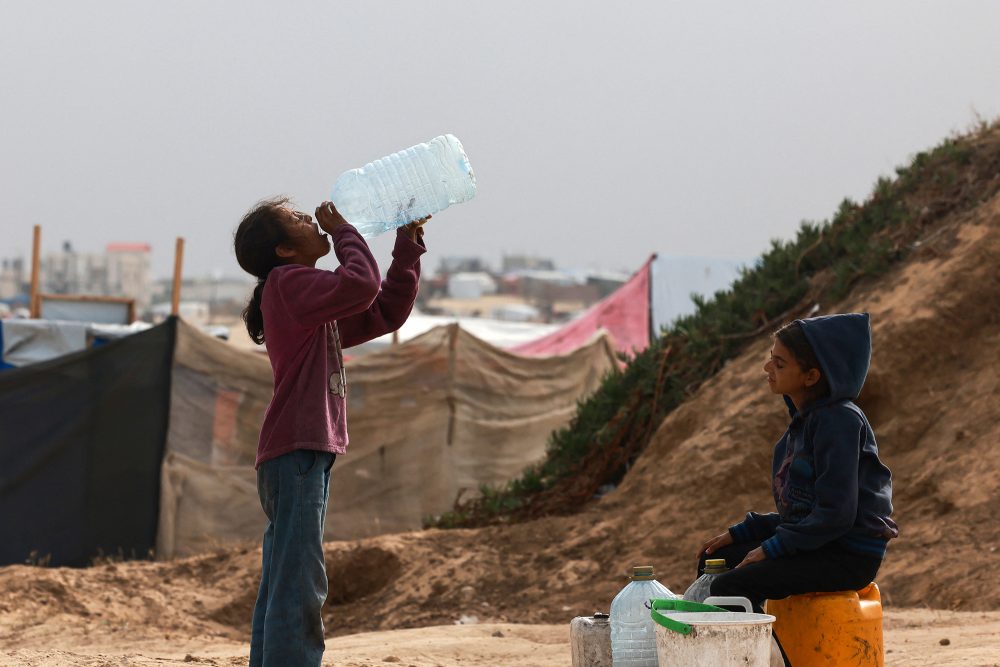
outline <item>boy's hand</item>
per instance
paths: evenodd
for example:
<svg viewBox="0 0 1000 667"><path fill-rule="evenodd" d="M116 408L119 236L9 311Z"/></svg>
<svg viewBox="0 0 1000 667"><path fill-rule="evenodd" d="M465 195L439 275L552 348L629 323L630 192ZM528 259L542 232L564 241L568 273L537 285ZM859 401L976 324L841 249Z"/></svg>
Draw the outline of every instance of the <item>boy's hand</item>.
<svg viewBox="0 0 1000 667"><path fill-rule="evenodd" d="M701 546L696 557L700 558L702 554L710 555L719 548L733 544L733 539L731 534L727 531L708 540Z"/></svg>
<svg viewBox="0 0 1000 667"><path fill-rule="evenodd" d="M402 228L409 239L414 242L422 239L424 234L423 225L433 216L429 215L425 217L409 223Z"/></svg>
<svg viewBox="0 0 1000 667"><path fill-rule="evenodd" d="M735 568L740 568L753 563L762 561L767 559L767 556L762 547L757 547L748 553L744 559Z"/></svg>
<svg viewBox="0 0 1000 667"><path fill-rule="evenodd" d="M325 201L315 209L315 218L320 228L328 234L333 234L336 229L347 222L336 209L333 203L329 201Z"/></svg>

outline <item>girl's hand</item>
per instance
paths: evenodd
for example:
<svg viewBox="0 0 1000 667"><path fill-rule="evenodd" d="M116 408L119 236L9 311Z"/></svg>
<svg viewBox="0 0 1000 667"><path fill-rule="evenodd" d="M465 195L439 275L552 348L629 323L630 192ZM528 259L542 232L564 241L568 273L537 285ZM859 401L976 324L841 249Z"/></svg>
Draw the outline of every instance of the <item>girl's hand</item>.
<svg viewBox="0 0 1000 667"><path fill-rule="evenodd" d="M757 547L748 553L744 559L735 568L739 568L753 563L762 561L767 559L767 556L761 547Z"/></svg>
<svg viewBox="0 0 1000 667"><path fill-rule="evenodd" d="M720 548L733 544L733 539L731 534L727 531L706 541L700 548L696 557L700 558L702 554L710 555Z"/></svg>
<svg viewBox="0 0 1000 667"><path fill-rule="evenodd" d="M347 222L336 209L333 203L329 201L325 201L315 209L315 218L320 228L328 234L333 234L336 229Z"/></svg>
<svg viewBox="0 0 1000 667"><path fill-rule="evenodd" d="M429 215L425 217L409 223L403 227L404 232L411 241L416 242L423 238L424 231L422 226L433 216Z"/></svg>

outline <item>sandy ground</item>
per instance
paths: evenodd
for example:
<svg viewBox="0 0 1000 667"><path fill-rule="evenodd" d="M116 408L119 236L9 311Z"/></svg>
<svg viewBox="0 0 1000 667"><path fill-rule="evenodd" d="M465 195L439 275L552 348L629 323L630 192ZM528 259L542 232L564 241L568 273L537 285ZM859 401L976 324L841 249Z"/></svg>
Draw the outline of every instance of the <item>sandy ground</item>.
<svg viewBox="0 0 1000 667"><path fill-rule="evenodd" d="M355 634L328 639L328 647L323 664L345 667L368 667L391 664L416 667L566 667L570 664L569 625L490 623L486 624L437 626ZM212 634L180 637L152 637L128 628L105 628L83 634L52 635L41 627L37 637L28 631L13 643L0 638L0 665L40 667L83 665L95 667L152 666L191 664L222 666L247 665L248 645ZM885 622L886 665L901 667L926 666L1000 666L1000 612L955 612L926 609L888 609Z"/></svg>

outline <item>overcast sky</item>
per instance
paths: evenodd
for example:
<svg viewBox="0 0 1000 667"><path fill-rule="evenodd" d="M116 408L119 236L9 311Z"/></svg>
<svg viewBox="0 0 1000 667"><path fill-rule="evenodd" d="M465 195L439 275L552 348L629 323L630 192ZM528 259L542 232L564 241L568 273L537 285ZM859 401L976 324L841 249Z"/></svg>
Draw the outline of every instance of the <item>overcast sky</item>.
<svg viewBox="0 0 1000 667"><path fill-rule="evenodd" d="M773 237L791 238L802 219L827 219L843 197L865 198L876 178L975 120L1000 116L1000 1L800 2L534 1L474 2L212 2L207 0L58 2L0 0L0 258L30 254L31 224L43 225L43 251L57 250L65 239L81 251L98 251L111 241L151 242L155 275L170 275L175 237L187 238L186 274L240 274L232 252L231 234L244 211L261 197L283 193L309 211L325 198L340 172L449 131L462 139L479 180L477 199L442 212L427 226L428 270L444 255L477 255L497 265L503 251L552 256L561 266L633 271L651 252L754 258ZM388 238L373 243L379 261L388 263Z"/></svg>

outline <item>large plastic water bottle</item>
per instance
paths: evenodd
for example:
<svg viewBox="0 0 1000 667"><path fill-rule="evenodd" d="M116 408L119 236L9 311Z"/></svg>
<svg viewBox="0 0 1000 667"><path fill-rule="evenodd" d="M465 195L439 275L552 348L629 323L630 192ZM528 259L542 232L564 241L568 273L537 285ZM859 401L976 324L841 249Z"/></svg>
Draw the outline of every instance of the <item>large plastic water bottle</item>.
<svg viewBox="0 0 1000 667"><path fill-rule="evenodd" d="M630 583L621 590L612 601L610 612L612 659L614 667L658 667L655 633L655 625L647 605L651 599L672 599L677 597L671 591L654 579L652 566L635 566Z"/></svg>
<svg viewBox="0 0 1000 667"><path fill-rule="evenodd" d="M728 571L725 559L706 559L703 574L690 585L683 595L684 600L696 602L704 602L711 594L711 584L719 575Z"/></svg>
<svg viewBox="0 0 1000 667"><path fill-rule="evenodd" d="M465 202L473 198L476 192L476 181L474 173L460 141L454 135L446 134L343 173L334 184L331 199L342 216L368 238L440 211L455 203Z"/></svg>

